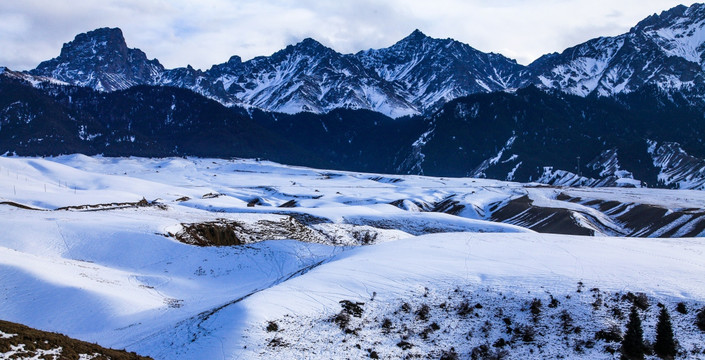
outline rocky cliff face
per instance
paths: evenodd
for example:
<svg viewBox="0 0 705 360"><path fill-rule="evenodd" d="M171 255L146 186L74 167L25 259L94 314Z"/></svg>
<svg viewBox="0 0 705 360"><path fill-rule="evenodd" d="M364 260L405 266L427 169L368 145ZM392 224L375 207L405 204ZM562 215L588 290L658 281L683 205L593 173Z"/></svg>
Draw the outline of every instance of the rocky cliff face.
<svg viewBox="0 0 705 360"><path fill-rule="evenodd" d="M77 35L74 40L64 45L58 57L41 63L38 67L30 72L33 75L51 77L61 81L102 91L111 91L124 89L141 84L157 84L165 68L156 60L148 60L144 52L138 49L128 49L121 30L117 28L102 28L86 33Z"/></svg>

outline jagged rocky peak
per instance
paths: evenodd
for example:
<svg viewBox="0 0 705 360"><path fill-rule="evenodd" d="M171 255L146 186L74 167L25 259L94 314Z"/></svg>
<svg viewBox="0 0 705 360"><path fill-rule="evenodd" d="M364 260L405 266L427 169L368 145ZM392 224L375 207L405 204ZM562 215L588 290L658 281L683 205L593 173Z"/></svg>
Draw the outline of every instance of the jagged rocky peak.
<svg viewBox="0 0 705 360"><path fill-rule="evenodd" d="M422 41L425 39L430 38L420 30L416 28L413 32L403 39L400 41L405 42L415 42Z"/></svg>
<svg viewBox="0 0 705 360"><path fill-rule="evenodd" d="M447 38L443 39L439 38L435 38L427 35L417 28L413 32L387 49L396 49L398 51L402 51L411 53L418 52L426 52L430 55L442 55L456 51L467 51L480 52L480 51L465 43L456 40L452 38ZM485 54L482 55L490 55L497 56L498 54L489 53Z"/></svg>
<svg viewBox="0 0 705 360"><path fill-rule="evenodd" d="M240 56L234 55L230 57L227 63L230 64L241 64L242 62L242 60Z"/></svg>
<svg viewBox="0 0 705 360"><path fill-rule="evenodd" d="M289 45L284 49L273 54L272 57L277 57L277 55L290 54L297 54L307 56L319 56L334 55L332 54L340 55L332 49L322 44L316 40L308 37L297 43L293 45Z"/></svg>
<svg viewBox="0 0 705 360"><path fill-rule="evenodd" d="M705 3L695 3L689 7L685 10L685 14L689 16L703 18L704 15L705 17ZM681 7L683 6L682 4Z"/></svg>
<svg viewBox="0 0 705 360"><path fill-rule="evenodd" d="M382 78L393 83L407 93L412 103L425 112L432 112L444 103L455 98L474 93L489 92L519 87L524 84L520 74L524 67L501 55L484 53L468 45L452 39L438 39L430 37L417 29L409 35L388 48L358 52L355 56L367 67L372 69Z"/></svg>
<svg viewBox="0 0 705 360"><path fill-rule="evenodd" d="M371 49L359 52L357 55L362 56L366 55L375 56L385 55L387 57L402 57L397 60L400 61L404 61L403 59L414 56L416 53L423 52L428 50L427 46L436 46L440 44L446 45L449 42L456 42L452 39L438 39L430 37L417 28L414 31L388 48L378 49Z"/></svg>
<svg viewBox="0 0 705 360"><path fill-rule="evenodd" d="M212 65L211 68L205 72L215 78L217 78L222 75L227 73L231 73L237 69L241 69L244 64L241 57L237 55L234 55L229 58L227 62Z"/></svg>
<svg viewBox="0 0 705 360"><path fill-rule="evenodd" d="M566 50L562 53L544 56L529 66L535 76L534 82L549 88L555 88L570 93L583 96L594 93L603 96L634 92L644 87L655 87L670 93L687 93L691 101L702 101L705 97L705 78L701 72L705 61L705 4L696 4L689 7L680 5L658 15L654 14L640 22L627 33L618 36L593 39Z"/></svg>
<svg viewBox="0 0 705 360"><path fill-rule="evenodd" d="M157 60L149 60L144 52L138 49L129 49L120 28L102 28L77 35L73 41L64 44L58 57L41 63L37 68L30 72L34 75L47 76L78 85L92 87L99 90L108 91L123 89L140 84L153 84L165 69Z"/></svg>
<svg viewBox="0 0 705 360"><path fill-rule="evenodd" d="M654 14L639 22L631 31L646 31L670 26L674 24L682 22L683 19L696 20L702 20L705 15L705 4L696 3L689 7L683 5L679 5L671 9L664 11L659 14Z"/></svg>
<svg viewBox="0 0 705 360"><path fill-rule="evenodd" d="M319 49L324 48L328 48L313 38L307 37L295 45L293 47L302 48Z"/></svg>
<svg viewBox="0 0 705 360"><path fill-rule="evenodd" d="M98 29L77 35L74 40L63 45L59 58L65 58L78 56L87 57L111 55L115 53L126 56L128 51L128 48L121 29L117 28L100 28Z"/></svg>
<svg viewBox="0 0 705 360"><path fill-rule="evenodd" d="M701 64L705 63L705 4L694 4L688 7L681 5L657 15L653 15L641 22L631 30L635 33L642 34L659 46L665 55L679 57L689 61Z"/></svg>
<svg viewBox="0 0 705 360"><path fill-rule="evenodd" d="M122 32L119 28L100 28L86 33L82 33L77 35L74 40L64 44L58 57L48 61L42 62L35 71L54 71L58 64L65 67L71 64L80 64L87 67L91 65L97 68L101 65L114 63L118 66L118 60L126 60L129 56L129 51Z"/></svg>

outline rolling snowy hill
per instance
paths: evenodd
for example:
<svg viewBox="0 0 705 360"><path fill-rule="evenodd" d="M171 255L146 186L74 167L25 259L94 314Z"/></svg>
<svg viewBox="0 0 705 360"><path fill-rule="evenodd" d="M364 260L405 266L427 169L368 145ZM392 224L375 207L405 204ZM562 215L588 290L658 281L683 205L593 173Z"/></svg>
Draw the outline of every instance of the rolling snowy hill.
<svg viewBox="0 0 705 360"><path fill-rule="evenodd" d="M705 246L699 238L656 239L607 237L602 235L666 237L705 232L693 212L705 206L705 195L699 191L640 189L573 189L465 178L439 178L355 173L294 167L252 160L109 158L75 155L52 158L0 157L0 225L4 230L0 242L0 318L161 359L276 357L280 358L323 357L328 358L417 356L435 358L454 353L461 358L502 354L511 358L542 358L568 354L590 358L617 358L619 344L595 336L603 330L623 329L630 304L640 304L647 339L653 339L657 302L665 305L672 315L682 357L705 358L700 347L705 336L694 324L705 300L701 282L705 269L700 262ZM644 223L645 207L666 216L661 226L675 231L650 231L654 214ZM530 213L535 232L517 225ZM590 233L601 236L550 235L545 232L581 234Z"/></svg>

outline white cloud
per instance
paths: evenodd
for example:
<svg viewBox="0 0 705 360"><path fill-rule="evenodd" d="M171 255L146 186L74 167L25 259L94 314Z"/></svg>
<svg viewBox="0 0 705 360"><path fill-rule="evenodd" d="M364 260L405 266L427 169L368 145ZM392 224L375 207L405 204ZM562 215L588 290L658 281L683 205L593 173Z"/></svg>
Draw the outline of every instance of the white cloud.
<svg viewBox="0 0 705 360"><path fill-rule="evenodd" d="M205 69L234 55L247 59L260 55L267 55L306 37L312 37L340 52L354 52L365 49L389 46L418 28L430 36L442 38L451 37L484 51L500 52L525 64L545 53L557 51L598 36L610 36L625 32L643 18L679 4L677 0L437 0L432 2L423 0L203 0L198 2L183 0L53 0L0 1L0 64L21 70L35 67L39 62L57 56L63 42L71 41L76 34L105 26L122 28L129 46L142 49L151 58L158 58L166 67L192 66Z"/></svg>

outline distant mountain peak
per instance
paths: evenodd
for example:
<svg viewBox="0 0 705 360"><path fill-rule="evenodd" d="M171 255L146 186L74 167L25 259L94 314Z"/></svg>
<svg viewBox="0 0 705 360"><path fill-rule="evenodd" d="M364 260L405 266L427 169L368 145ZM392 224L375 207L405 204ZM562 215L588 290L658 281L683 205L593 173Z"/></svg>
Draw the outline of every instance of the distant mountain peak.
<svg viewBox="0 0 705 360"><path fill-rule="evenodd" d="M323 46L321 43L314 39L310 37L306 37L297 44L308 46Z"/></svg>
<svg viewBox="0 0 705 360"><path fill-rule="evenodd" d="M290 45L291 49L302 50L312 50L316 51L327 50L332 50L313 38L308 37L294 45Z"/></svg>
<svg viewBox="0 0 705 360"><path fill-rule="evenodd" d="M278 51L272 55L273 57L284 56L291 54L298 54L306 56L320 56L324 55L337 54L334 50L322 44L313 38L307 37L295 44L289 45L283 49Z"/></svg>
<svg viewBox="0 0 705 360"><path fill-rule="evenodd" d="M76 35L74 40L64 44L58 57L41 63L38 67L30 72L32 75L45 76L82 86L88 86L103 91L110 91L123 89L140 84L150 84L155 82L155 77L165 69L157 60L148 60L144 52L138 49L132 49L128 48L121 29L105 27Z"/></svg>
<svg viewBox="0 0 705 360"><path fill-rule="evenodd" d="M121 29L116 27L116 28L103 27L92 30L76 35L74 41L80 42L86 39L109 39L116 40L119 42L124 43L125 41L123 33Z"/></svg>
<svg viewBox="0 0 705 360"><path fill-rule="evenodd" d="M111 38L121 39L124 43L124 36L122 30L116 26L115 28L103 27L104 28L99 28L77 35L77 37L102 38L113 37Z"/></svg>
<svg viewBox="0 0 705 360"><path fill-rule="evenodd" d="M428 38L428 36L418 29L415 29L414 31L405 38L405 40L421 40L427 38Z"/></svg>
<svg viewBox="0 0 705 360"><path fill-rule="evenodd" d="M641 21L627 33L618 36L596 38L570 48L559 54L546 55L528 66L535 76L535 82L547 87L582 96L593 94L604 96L633 92L644 87L656 87L665 92L687 94L692 101L705 101L705 77L701 76L705 61L705 4L695 4L689 7L681 5L648 17Z"/></svg>
<svg viewBox="0 0 705 360"><path fill-rule="evenodd" d="M451 38L446 38L444 39L431 37L416 29L410 34L393 45L391 47L410 48L416 48L423 49L429 47L444 47L448 46L457 47L462 47L473 48L471 46Z"/></svg>
<svg viewBox="0 0 705 360"><path fill-rule="evenodd" d="M120 52L124 52L128 50L127 45L122 32L120 28L108 28L106 27L79 34L75 37L73 41L64 44L61 51L59 58L66 58L74 56L88 56L92 54L105 55L104 53L114 50Z"/></svg>
<svg viewBox="0 0 705 360"><path fill-rule="evenodd" d="M702 20L703 16L705 16L705 4L696 3L689 7L682 5L678 5L668 10L663 11L659 14L654 14L649 16L638 23L631 31L645 31L651 29L656 29L672 25L676 23L683 18L691 18L694 20Z"/></svg>

